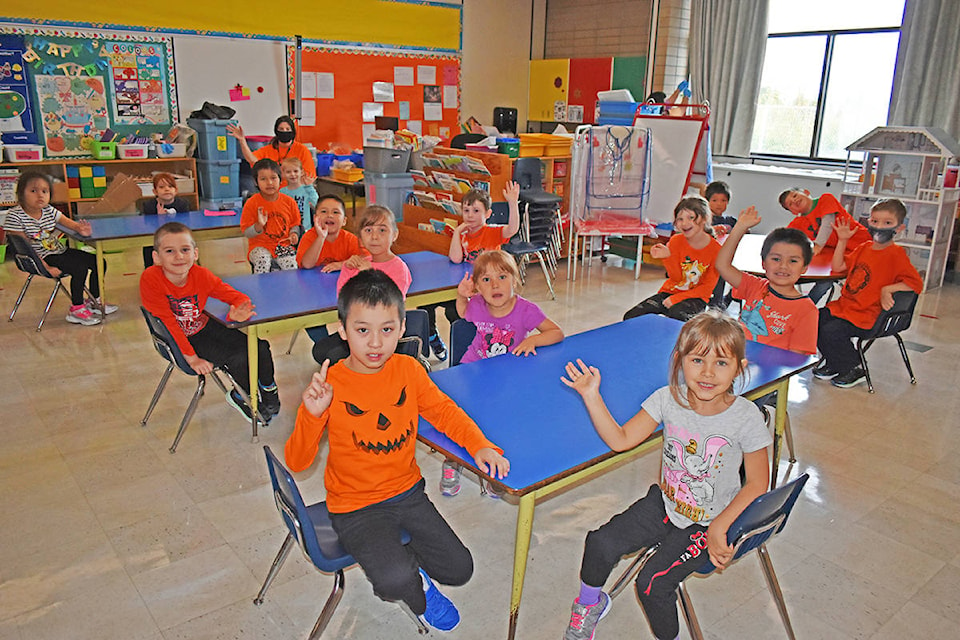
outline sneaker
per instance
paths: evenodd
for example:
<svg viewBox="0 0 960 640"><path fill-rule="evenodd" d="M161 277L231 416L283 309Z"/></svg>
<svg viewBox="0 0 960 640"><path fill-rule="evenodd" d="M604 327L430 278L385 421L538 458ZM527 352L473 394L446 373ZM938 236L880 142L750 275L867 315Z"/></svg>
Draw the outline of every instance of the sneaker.
<svg viewBox="0 0 960 640"><path fill-rule="evenodd" d="M460 491L461 487L460 480L461 473L460 466L453 462L445 460L442 466L442 477L440 483L440 488L442 495L450 497L457 495Z"/></svg>
<svg viewBox="0 0 960 640"><path fill-rule="evenodd" d="M98 325L101 321L100 316L92 313L85 305L77 305L71 307L66 317L66 321L70 323L80 324L86 326Z"/></svg>
<svg viewBox="0 0 960 640"><path fill-rule="evenodd" d="M849 388L860 384L866 382L866 376L862 367L857 367L843 374L837 375L831 382L832 385L840 388Z"/></svg>
<svg viewBox="0 0 960 640"><path fill-rule="evenodd" d="M840 373L827 365L826 361L824 361L812 370L813 377L824 380L829 380L834 378Z"/></svg>
<svg viewBox="0 0 960 640"><path fill-rule="evenodd" d="M595 633L596 625L609 611L611 602L609 596L601 591L599 601L593 605L587 606L581 605L577 599L573 602L570 621L564 635L564 640L593 640Z"/></svg>
<svg viewBox="0 0 960 640"><path fill-rule="evenodd" d="M445 345L438 333L434 333L430 336L429 341L430 347L435 357L440 361L446 360L447 356L447 350Z"/></svg>
<svg viewBox="0 0 960 640"><path fill-rule="evenodd" d="M96 315L101 315L101 303L94 299L86 299L85 304L86 308ZM103 309L103 313L107 314L107 315L115 313L118 309L118 305L107 303L102 303Z"/></svg>
<svg viewBox="0 0 960 640"><path fill-rule="evenodd" d="M450 631L457 627L460 621L460 615L456 607L447 597L443 595L424 571L420 569L420 574L423 580L426 602L426 608L421 617L425 623L441 631Z"/></svg>
<svg viewBox="0 0 960 640"><path fill-rule="evenodd" d="M278 391L275 386L270 392L260 388L260 400L259 409L264 419L268 422L279 413L281 405L279 398Z"/></svg>
<svg viewBox="0 0 960 640"><path fill-rule="evenodd" d="M496 500L500 500L505 492L489 482L481 479L481 485L483 492L488 498Z"/></svg>
<svg viewBox="0 0 960 640"><path fill-rule="evenodd" d="M226 402L244 416L247 420L251 420L252 414L250 408L240 395L236 390L230 390L226 395Z"/></svg>

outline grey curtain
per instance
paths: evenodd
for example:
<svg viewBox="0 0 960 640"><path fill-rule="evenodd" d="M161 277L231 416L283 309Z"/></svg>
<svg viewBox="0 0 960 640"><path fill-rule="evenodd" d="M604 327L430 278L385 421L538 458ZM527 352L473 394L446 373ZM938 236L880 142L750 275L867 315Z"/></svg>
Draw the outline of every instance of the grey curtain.
<svg viewBox="0 0 960 640"><path fill-rule="evenodd" d="M888 125L931 126L941 127L955 139L960 138L960 3L955 0L907 0L902 25L888 119Z"/></svg>
<svg viewBox="0 0 960 640"><path fill-rule="evenodd" d="M711 130L714 155L749 156L767 36L768 0L692 0L690 46L689 61L694 102L708 101L711 108Z"/></svg>

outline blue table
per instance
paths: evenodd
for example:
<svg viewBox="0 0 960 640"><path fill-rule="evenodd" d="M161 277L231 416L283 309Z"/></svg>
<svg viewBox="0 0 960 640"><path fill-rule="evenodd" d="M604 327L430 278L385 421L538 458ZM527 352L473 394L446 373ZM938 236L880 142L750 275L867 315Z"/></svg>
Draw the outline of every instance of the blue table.
<svg viewBox="0 0 960 640"><path fill-rule="evenodd" d="M199 211L165 215L148 215L93 216L88 219L92 228L91 236L83 236L71 231L64 230L69 237L75 240L95 247L97 258L97 272L101 288L102 299L106 301L103 254L109 250L123 250L152 243L152 236L159 227L168 222L176 221L184 224L192 230L195 240L230 238L240 237L240 214L209 216Z"/></svg>
<svg viewBox="0 0 960 640"><path fill-rule="evenodd" d="M568 337L557 345L538 348L538 355L525 358L506 355L431 373L433 380L475 420L490 440L502 447L512 466L506 479L492 481L519 498L511 606L508 638L515 634L536 500L601 472L660 445L660 431L632 451L613 453L597 434L579 395L560 381L566 362L579 358L601 370L601 389L610 411L621 424L638 412L645 397L667 383L670 354L682 324L664 316L649 315ZM786 410L789 377L815 364L815 358L748 341L746 354L750 364L745 386L737 391L752 399L778 390L777 416L772 468L777 469ZM470 454L424 420L420 420L419 439L479 473Z"/></svg>
<svg viewBox="0 0 960 640"><path fill-rule="evenodd" d="M258 377L257 346L258 339L337 321L336 292L337 273L323 273L318 269L305 270L277 271L264 274L253 274L224 279L228 284L251 298L257 314L245 322L227 321L229 306L218 300L209 299L205 311L214 319L231 328L243 328L247 330L250 383L250 390L256 390ZM408 308L455 299L457 286L465 274L471 271L471 264L452 264L447 256L425 251L401 255L411 271L412 281L406 300ZM255 413L257 406L256 393L251 393L251 403ZM255 419L252 426L254 442L258 438Z"/></svg>

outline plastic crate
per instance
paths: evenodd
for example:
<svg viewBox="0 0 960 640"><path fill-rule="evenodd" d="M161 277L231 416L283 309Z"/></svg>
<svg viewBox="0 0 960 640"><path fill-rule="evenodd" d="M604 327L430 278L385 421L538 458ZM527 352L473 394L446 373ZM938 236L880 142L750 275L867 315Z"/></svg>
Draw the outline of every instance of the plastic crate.
<svg viewBox="0 0 960 640"><path fill-rule="evenodd" d="M155 145L156 151L157 158L163 158L186 157L186 143L164 143Z"/></svg>
<svg viewBox="0 0 960 640"><path fill-rule="evenodd" d="M388 207L397 219L402 221L403 205L407 198L413 191L413 176L408 173L400 173L386 174L364 171L363 176L367 201L379 205Z"/></svg>
<svg viewBox="0 0 960 640"><path fill-rule="evenodd" d="M227 198L235 198L240 195L239 182L239 166L241 161L237 158L218 160L197 160L200 183L200 195L206 199L215 200Z"/></svg>
<svg viewBox="0 0 960 640"><path fill-rule="evenodd" d="M38 162L43 161L44 147L40 145L20 144L6 144L3 148L5 154L8 162L14 163L29 162Z"/></svg>
<svg viewBox="0 0 960 640"><path fill-rule="evenodd" d="M335 157L333 153L318 153L316 156L316 168L318 177L324 177L330 175L331 170Z"/></svg>
<svg viewBox="0 0 960 640"><path fill-rule="evenodd" d="M91 143L90 151L94 159L101 160L111 160L116 158L117 152L117 142L107 142L95 141Z"/></svg>
<svg viewBox="0 0 960 640"><path fill-rule="evenodd" d="M409 165L410 153L409 149L405 150L370 146L364 146L363 151L363 168L368 171L383 174L400 173L406 171Z"/></svg>
<svg viewBox="0 0 960 640"><path fill-rule="evenodd" d="M237 120L217 119L212 120L190 119L187 122L190 127L197 131L198 137L198 158L202 160L230 160L238 158L236 139L227 133L227 124L237 124Z"/></svg>
<svg viewBox="0 0 960 640"><path fill-rule="evenodd" d="M200 210L221 211L232 210L241 213L243 205L243 200L240 196L233 198L211 199L204 199L200 200Z"/></svg>
<svg viewBox="0 0 960 640"><path fill-rule="evenodd" d="M364 179L364 174L363 170L358 168L344 169L338 169L334 168L330 172L331 177L342 182L356 182Z"/></svg>
<svg viewBox="0 0 960 640"><path fill-rule="evenodd" d="M602 125L615 125L632 126L634 122L639 103L635 102L611 102L598 102L597 124Z"/></svg>
<svg viewBox="0 0 960 640"><path fill-rule="evenodd" d="M120 159L148 159L149 145L147 144L118 144L116 148L117 150L117 157Z"/></svg>

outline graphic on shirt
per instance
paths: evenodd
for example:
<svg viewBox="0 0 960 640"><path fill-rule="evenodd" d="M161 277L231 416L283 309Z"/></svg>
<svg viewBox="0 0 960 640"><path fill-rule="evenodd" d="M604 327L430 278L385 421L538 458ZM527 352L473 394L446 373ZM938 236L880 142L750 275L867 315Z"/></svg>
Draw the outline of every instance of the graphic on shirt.
<svg viewBox="0 0 960 640"><path fill-rule="evenodd" d="M469 263L473 263L480 254L484 252L484 248L478 248L472 251L468 250L467 243L465 239L462 244L462 249L465 261Z"/></svg>
<svg viewBox="0 0 960 640"><path fill-rule="evenodd" d="M701 262L688 256L686 256L680 265L683 278L683 282L676 287L677 290L689 290L697 286L700 282L709 265Z"/></svg>
<svg viewBox="0 0 960 640"><path fill-rule="evenodd" d="M721 435L711 435L704 438L699 442L693 437L689 438L686 444L674 437L667 437L663 448L663 470L662 489L668 500L674 502L676 512L695 522L703 520L706 514L706 510L714 501L716 479L711 473L711 469L719 469L723 463L723 447L731 445L730 439ZM675 432L679 430L675 425L671 431Z"/></svg>
<svg viewBox="0 0 960 640"><path fill-rule="evenodd" d="M871 275L869 267L865 264L858 262L852 268L846 279L844 286L845 292L849 295L854 295L868 286L871 279Z"/></svg>
<svg viewBox="0 0 960 640"><path fill-rule="evenodd" d="M169 307L186 336L192 336L205 326L202 315L202 310L199 305L198 296L195 294L182 298L176 298L167 294Z"/></svg>
<svg viewBox="0 0 960 640"><path fill-rule="evenodd" d="M290 233L290 228L287 219L284 215L278 213L270 212L266 223L264 226L264 234L272 240L279 242L287 240Z"/></svg>
<svg viewBox="0 0 960 640"><path fill-rule="evenodd" d="M52 230L41 229L38 235L33 239L38 241L43 249L50 252L56 252L60 249L59 242L62 235L59 231Z"/></svg>
<svg viewBox="0 0 960 640"><path fill-rule="evenodd" d="M493 327L492 332L483 334L483 342L485 345L485 357L489 358L507 353L513 345L514 341L515 332L512 330L503 329L499 327Z"/></svg>
<svg viewBox="0 0 960 640"><path fill-rule="evenodd" d="M770 307L764 304L762 299L758 299L751 305L744 303L740 315L740 320L751 333L755 337L760 336L767 337L769 333L765 320L761 312L762 308L769 311Z"/></svg>
<svg viewBox="0 0 960 640"><path fill-rule="evenodd" d="M391 429L394 425L390 418L383 413L377 412L376 423L369 419L361 420L351 433L354 444L360 451L377 455L393 453L402 449L413 440L415 426L411 419L405 428L401 425L399 429L395 428ZM347 414L352 417L361 418L370 412L348 401L343 401ZM402 387L398 401L392 406L401 407L406 403L406 387Z"/></svg>

